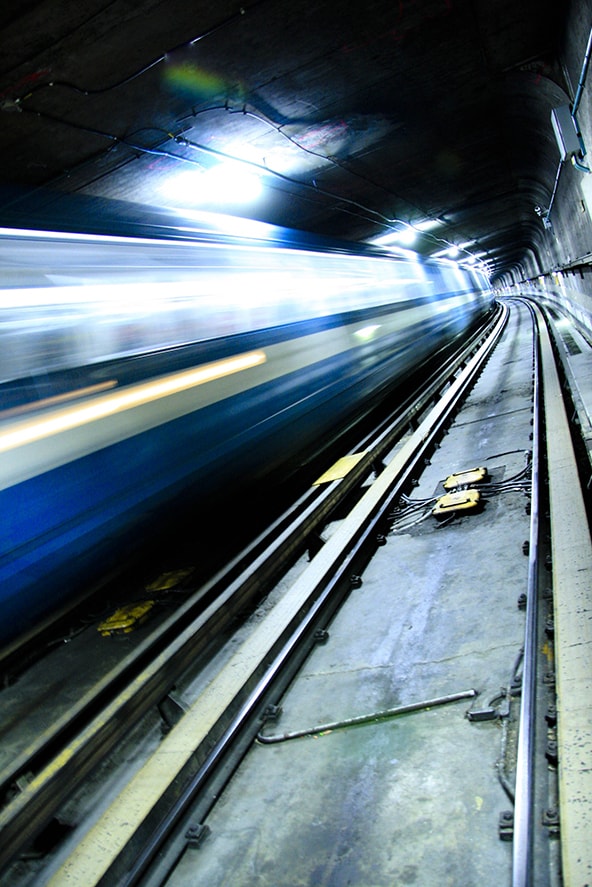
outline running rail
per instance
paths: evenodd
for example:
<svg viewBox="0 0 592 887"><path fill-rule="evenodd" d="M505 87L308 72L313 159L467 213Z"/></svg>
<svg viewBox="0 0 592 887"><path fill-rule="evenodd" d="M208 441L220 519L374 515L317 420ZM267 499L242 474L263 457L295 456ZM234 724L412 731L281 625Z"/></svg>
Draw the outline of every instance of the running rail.
<svg viewBox="0 0 592 887"><path fill-rule="evenodd" d="M545 424L550 431L547 435L547 455L549 481L555 644L555 667L557 699L559 797L562 877L563 887L582 887L592 884L592 540L560 383L554 361L549 333L541 311L535 307L541 339Z"/></svg>
<svg viewBox="0 0 592 887"><path fill-rule="evenodd" d="M532 315L533 325L533 433L531 487L531 515L529 539L529 555L524 649L515 792L512 877L512 887L528 887L532 886L533 821L534 763L537 641L538 613L539 509L539 477L541 421L540 385L541 360L539 341L532 305L527 303Z"/></svg>

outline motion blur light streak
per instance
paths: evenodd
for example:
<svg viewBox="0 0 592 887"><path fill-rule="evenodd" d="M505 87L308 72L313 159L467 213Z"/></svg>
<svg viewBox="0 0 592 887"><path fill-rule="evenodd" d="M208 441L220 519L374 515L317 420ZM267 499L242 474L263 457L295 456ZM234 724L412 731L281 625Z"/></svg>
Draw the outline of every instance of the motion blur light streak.
<svg viewBox="0 0 592 887"><path fill-rule="evenodd" d="M386 251L272 228L269 239L256 232L251 240L224 233L203 213L197 213L202 234L180 240L177 226L171 237L125 239L113 236L0 233L0 264L4 270L0 300L0 377L4 409L20 411L0 416L0 497L4 519L0 524L0 642L15 638L86 587L89 577L101 576L120 555L124 560L173 509L206 505L236 486L293 475L324 438L363 419L378 400L414 372L435 351L473 327L492 310L493 296L477 273L460 272L453 263L428 261L399 247ZM117 387L98 393L93 385L117 379ZM64 402L60 396L78 389L76 398Z"/></svg>
<svg viewBox="0 0 592 887"><path fill-rule="evenodd" d="M181 210L180 219L184 218L201 226L206 226L206 230L210 231L214 230L220 233L233 235L241 237L255 237L273 239L274 236L279 236L280 229L272 225L260 221L238 216L204 210L195 210L189 208ZM197 230L194 225L186 230L194 234Z"/></svg>
<svg viewBox="0 0 592 887"><path fill-rule="evenodd" d="M380 329L380 325L370 325L360 329L355 332L355 336L362 341L367 341L371 340L378 329Z"/></svg>
<svg viewBox="0 0 592 887"><path fill-rule="evenodd" d="M145 404L265 363L266 356L264 351L253 351L236 357L216 362L190 370L170 375L161 379L137 385L130 389L103 396L85 406L68 407L41 419L28 420L11 429L0 434L0 452L5 452L30 443L67 431L125 410L131 409Z"/></svg>
<svg viewBox="0 0 592 887"><path fill-rule="evenodd" d="M57 405L65 401L81 397L87 397L113 388L117 386L117 380L109 380L104 382L71 391L18 406L0 412L0 420L4 420L24 413Z"/></svg>

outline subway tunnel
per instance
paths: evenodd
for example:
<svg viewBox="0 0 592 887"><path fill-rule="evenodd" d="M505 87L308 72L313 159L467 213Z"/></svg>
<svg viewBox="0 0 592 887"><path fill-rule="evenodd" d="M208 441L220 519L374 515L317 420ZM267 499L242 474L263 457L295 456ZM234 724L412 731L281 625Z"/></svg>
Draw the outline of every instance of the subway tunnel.
<svg viewBox="0 0 592 887"><path fill-rule="evenodd" d="M344 666L332 649L306 677L332 696L332 677L346 678L340 704L390 702L377 720L473 699L454 729L479 737L447 754L447 723L416 738L411 719L341 757L308 762L304 772L327 792L287 817L304 771L298 766L248 777L248 802L270 784L282 811L268 817L272 836L264 849L270 883L441 884L509 883L516 887L581 887L592 868L584 835L590 823L590 587L589 489L592 483L592 201L591 0L370 0L366 3L188 0L27 0L0 14L0 429L0 676L2 680L0 883L39 883L78 842L86 814L59 819L70 787L133 737L125 715L112 718L130 737L104 724L79 771L73 754L38 807L25 808L57 749L52 731L72 726L101 670L153 645L164 672L129 717L159 748L180 723L207 723L172 695L203 679L183 670L203 665L235 619L264 623L273 606L276 550L266 534L285 534L280 511L319 498L321 516L292 547L290 569L314 574L356 513L383 485L418 437L427 448L403 469L390 507L352 535L387 553L386 565L351 550L326 571L337 589L349 557L361 570L343 578L344 597L368 579L371 603L331 624L343 634ZM415 759L409 790L399 774L399 759L431 745L444 773L456 761L452 787ZM104 880L98 868L74 883L140 883L117 867L145 853L130 840ZM226 617L190 652L173 649L215 605ZM520 744L536 740L536 790L519 785L534 765ZM246 553L255 552L243 589L227 607ZM504 760L516 745L515 791L508 791ZM246 870L231 883L251 884L251 849L237 857ZM427 801L446 810L435 827L422 812ZM355 718L320 727L319 737L359 724ZM358 449L344 474L332 474L346 448ZM531 652L538 673L534 699L527 698ZM220 874L216 837L203 864ZM141 777L142 740L127 753ZM314 695L304 691L308 720L318 720ZM503 725L502 752L484 734ZM109 825L105 851L126 829ZM454 392L459 413L439 417ZM321 621L313 643L321 648L329 638ZM565 417L551 410L564 386ZM349 493L323 510L341 483ZM268 798L254 816L260 836ZM193 869L170 884L196 883ZM377 455L352 442L372 438ZM577 467L560 464L572 446ZM537 727L523 722L538 707ZM380 809L386 824L369 828ZM505 793L513 810L498 809ZM433 440L421 430L434 421Z"/></svg>
<svg viewBox="0 0 592 887"><path fill-rule="evenodd" d="M238 355L243 347L257 356L263 328L274 349L290 323L299 337L358 319L358 332L374 330L388 284L378 276L371 304L366 301L372 275L385 267L363 256L395 257L407 270L395 274L413 313L398 327L432 345L476 320L494 293L510 294L525 285L541 302L565 313L585 336L591 332L592 188L587 144L592 140L589 64L592 51L592 4L581 0L563 4L502 0L486 4L453 0L409 0L343 9L330 0L317 4L201 4L198 12L182 3L95 3L78 8L48 0L5 12L0 28L1 62L0 201L3 347L0 359L5 513L11 516L5 536L6 586L19 602L15 569L40 608L40 574L63 587L54 552L56 532L71 565L93 546L94 509L85 521L71 510L81 488L101 500L96 468L54 483L53 477L90 458L91 443L28 464L19 443L51 453L49 444L13 434L11 424L38 408L61 409L66 400L90 396L117 402L118 388ZM389 373L383 345L374 356L359 358L359 393L382 391ZM438 311L422 315L421 298L456 291L471 302L437 329ZM258 396L246 421L276 423L284 436L266 437L265 465L272 465L289 434L278 418L288 403L277 399L275 418L263 416ZM212 464L233 465L224 424L206 418L192 433L218 442ZM130 458L120 433L97 439L106 476ZM142 499L146 515L196 474L187 456L187 469ZM101 507L103 536L125 535L127 510L113 501ZM330 373L343 372L341 401L326 411L324 431L353 395L334 351ZM261 246L267 241L304 250L299 259L274 257ZM251 252L214 249L206 244L245 237ZM412 368L404 335L392 380ZM417 301L425 261L448 262L437 270ZM192 308L188 301L194 286L206 288L208 305ZM170 436L156 449L148 442L144 460L171 450ZM293 433L312 447L313 419ZM360 254L355 270L334 264L349 252ZM140 439L160 418L129 425ZM306 266L306 251L328 251L315 268ZM258 477L259 467L242 449L245 470ZM47 566L41 570L36 540L43 538ZM469 294L474 286L490 294L480 303ZM290 404L310 395L309 379ZM203 260L186 248L199 242ZM137 511L142 496L127 492ZM63 511L59 532L51 521Z"/></svg>

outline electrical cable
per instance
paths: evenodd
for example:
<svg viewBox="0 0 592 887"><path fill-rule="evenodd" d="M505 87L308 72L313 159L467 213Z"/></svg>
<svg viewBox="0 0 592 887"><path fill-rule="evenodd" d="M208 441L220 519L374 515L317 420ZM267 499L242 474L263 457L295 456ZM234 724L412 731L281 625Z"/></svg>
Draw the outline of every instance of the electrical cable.
<svg viewBox="0 0 592 887"><path fill-rule="evenodd" d="M194 163L191 159L158 149L135 145L129 141L129 137L119 137L94 128L61 119L47 113L23 107L22 103L44 89L57 86L71 89L86 96L99 95L125 85L166 59L168 55L180 49L189 47L236 18L236 14L210 30L164 54L126 78L106 87L95 89L88 89L63 81L55 81L37 86L24 96L13 101L20 110L88 133L103 137L141 152L160 155L183 162ZM266 165L242 159L155 127L142 127L138 132L152 130L165 132L169 138L180 144L234 161L247 164L294 185L311 190L334 201L352 206L368 215L352 214L373 224L378 223L396 232L400 229L392 227L403 225L416 231L436 244L451 248L456 245L430 232L421 231L404 219L390 217L359 202L319 187L314 179L312 184L276 171ZM226 104L192 111L192 115L180 118L179 123L203 113L218 111L248 116L268 126L300 150L332 164L337 167L377 188L383 186L353 170L345 163L334 158L308 148L283 131L282 126L274 123L261 115L246 109L232 109ZM467 249L457 247L468 256L472 255ZM427 215L421 207L414 206L421 214ZM337 206L338 211L348 212L344 208Z"/></svg>
<svg viewBox="0 0 592 887"><path fill-rule="evenodd" d="M348 212L347 208L338 205L346 204L388 223L388 218L381 213L349 198L344 197L319 187L315 182L309 183L276 171L265 165L234 156L215 148L191 141L182 135L177 135L160 129L171 140L183 147L191 148L221 158L250 166L293 185L312 191L337 203L336 211ZM74 123L44 112L23 108L23 112L94 135L108 139L114 143L126 146L137 152L159 156L199 167L203 166L198 161L160 148L138 145L127 137L121 137L82 124ZM352 214L376 224L376 219L357 213ZM136 132L152 129L159 130L159 127L144 127Z"/></svg>
<svg viewBox="0 0 592 887"><path fill-rule="evenodd" d="M95 88L86 88L68 81L55 81L39 84L32 89L25 95L14 100L17 105L27 100L41 91L57 87L71 90L85 96L100 95L119 88L133 81L164 61L171 55L182 50L187 49L243 17L247 13L266 2L266 0L254 0L247 10L241 5L238 11L232 14L222 21L192 38L179 44L173 48L168 50L150 62L146 64L131 74L120 80L106 86Z"/></svg>
<svg viewBox="0 0 592 887"><path fill-rule="evenodd" d="M203 113L219 111L247 116L260 122L272 129L301 151L325 161L355 177L404 201L415 208L423 215L427 215L425 210L387 189L378 183L354 170L345 163L331 156L313 150L299 143L297 139L285 132L283 127L291 124L277 124L261 114L248 110L246 104L240 109L230 108L227 102L222 105L212 106L206 109L192 110L192 114L177 119L178 124L184 122ZM468 256L472 255L470 251L428 231L422 231L412 223L396 217L392 218L380 214L383 223L388 227L395 225L402 225L415 231L436 244L450 248L455 247ZM367 207L368 212L375 212ZM390 228L396 232L398 229Z"/></svg>
<svg viewBox="0 0 592 887"><path fill-rule="evenodd" d="M159 154L156 149L137 146L130 143L128 138L119 137L79 124L74 124L49 115L23 108L22 104L41 91L55 87L69 89L85 96L101 95L119 88L133 81L164 61L173 53L189 48L240 18L266 0L256 0L247 11L243 8L195 37L167 51L126 77L107 86L91 89L66 81L52 81L37 85L24 96L14 99L12 104L21 111L26 110L37 115L114 141L145 153ZM284 175L264 165L249 162L267 173L301 187L311 189L321 195L361 210L370 216L357 216L374 224L378 221L390 230L398 231L393 225L403 225L414 230L419 231L413 224L403 219L389 217L352 199L342 197L319 187L315 180L312 184ZM267 125L300 150L332 164L378 188L382 186L353 170L344 162L305 147L291 136L283 131L282 127L259 114L245 109L230 109L227 103L193 112L191 116L220 109L233 114L241 113ZM437 244L450 248L456 245L429 232L420 231L422 235ZM177 160L191 162L191 160L163 151L161 155ZM192 147L213 152L205 146L193 142ZM242 162L241 159L220 152L220 156ZM168 132L169 137L178 142L178 138ZM470 257L470 251L459 248ZM426 211L415 206L424 216ZM338 211L347 211L338 206Z"/></svg>
<svg viewBox="0 0 592 887"><path fill-rule="evenodd" d="M213 27L167 51L128 76L107 86L96 88L83 87L68 81L52 81L37 85L25 95L13 100L15 106L22 110L21 104L42 91L55 87L69 89L85 96L101 95L119 88L133 81L164 61L171 55L181 50L190 48L202 40L230 24L265 1L257 0L246 10L242 7L235 13ZM227 102L224 106L216 106L198 111L193 110L192 116L214 110L225 110L230 113L241 113L269 126L302 151L324 160L367 182L378 188L382 186L351 169L345 164L333 158L307 148L282 130L282 125L278 125L255 112L228 108ZM395 218L391 219L355 201L351 201L324 191L325 196L329 196L333 199L345 200L363 210L377 216L387 225L402 224L411 228L415 227L404 220ZM79 129L126 143L123 139L80 125ZM452 247L451 243L426 232L422 233L437 243ZM320 190L314 183L312 187L298 180L284 177L288 181ZM282 177L280 173L264 167L271 174ZM423 215L427 214L421 208L415 206ZM149 153L148 149L141 149Z"/></svg>

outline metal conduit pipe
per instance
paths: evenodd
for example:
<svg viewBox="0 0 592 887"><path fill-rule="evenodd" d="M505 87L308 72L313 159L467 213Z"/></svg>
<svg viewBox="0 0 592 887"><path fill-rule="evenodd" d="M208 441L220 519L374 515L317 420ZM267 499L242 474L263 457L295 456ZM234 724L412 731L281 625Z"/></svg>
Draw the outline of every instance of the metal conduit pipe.
<svg viewBox="0 0 592 887"><path fill-rule="evenodd" d="M590 57L592 53L592 28L589 35L587 46L578 85L574 99L572 110L572 115L575 119L578 110L588 71L590 61Z"/></svg>
<svg viewBox="0 0 592 887"><path fill-rule="evenodd" d="M592 48L592 28L589 35L583 63L577 88L572 107L571 114L580 144L582 158L587 154L585 145L577 118L577 113L581 99L582 93L585 86ZM575 167L582 172L590 173L590 169L584 164L574 155L572 158L572 162Z"/></svg>
<svg viewBox="0 0 592 887"><path fill-rule="evenodd" d="M580 142L582 157L586 155L586 150L577 119L577 113L585 85L592 52L592 27L588 39L584 59L572 107L571 114L578 137ZM554 202L561 173L564 161L560 160L558 166L551 198L547 210L541 213L544 223L550 224L549 219ZM589 173L590 169L582 163L574 156L572 160L573 165L582 172Z"/></svg>

